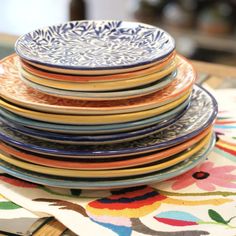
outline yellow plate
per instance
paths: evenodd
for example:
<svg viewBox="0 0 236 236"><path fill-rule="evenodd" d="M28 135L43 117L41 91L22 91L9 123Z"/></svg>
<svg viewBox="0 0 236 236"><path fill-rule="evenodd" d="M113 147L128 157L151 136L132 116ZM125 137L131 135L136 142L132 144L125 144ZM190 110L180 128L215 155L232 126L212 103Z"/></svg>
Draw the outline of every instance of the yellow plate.
<svg viewBox="0 0 236 236"><path fill-rule="evenodd" d="M179 155L175 158L168 160L165 162L148 166L146 167L133 168L113 170L96 170L98 171L90 170L92 171L86 170L72 170L56 168L47 167L26 162L20 160L6 154L0 154L0 159L11 164L24 169L44 174L60 176L69 177L76 177L80 178L81 177L92 178L115 177L122 177L138 175L145 174L161 170L172 166L180 162L185 160L193 155L202 149L209 141L211 137L211 132L195 146L191 149Z"/></svg>
<svg viewBox="0 0 236 236"><path fill-rule="evenodd" d="M173 62L161 70L152 74L132 79L128 79L116 81L98 82L71 82L59 81L48 79L43 78L32 74L28 72L21 67L20 69L20 73L27 79L35 83L46 86L54 88L67 90L78 91L105 91L125 89L136 87L148 84L159 80L173 72L176 68L176 63L174 60Z"/></svg>
<svg viewBox="0 0 236 236"><path fill-rule="evenodd" d="M176 107L183 102L189 97L190 93L188 93L183 96L177 100L171 103L167 104L163 106L148 110L138 112L118 114L114 115L97 115L93 116L93 115L88 116L84 115L67 115L47 113L39 112L30 110L15 106L4 101L0 99L0 106L16 114L29 118L37 120L55 123L70 124L106 124L121 123L139 120L144 119L158 115L168 111Z"/></svg>

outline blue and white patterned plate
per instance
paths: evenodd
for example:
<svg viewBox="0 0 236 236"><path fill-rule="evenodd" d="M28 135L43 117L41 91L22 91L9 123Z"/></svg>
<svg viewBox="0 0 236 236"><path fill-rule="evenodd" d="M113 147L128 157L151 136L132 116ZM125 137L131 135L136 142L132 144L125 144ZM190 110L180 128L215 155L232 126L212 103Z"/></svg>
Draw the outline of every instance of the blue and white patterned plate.
<svg viewBox="0 0 236 236"><path fill-rule="evenodd" d="M26 172L25 170L5 162L0 159L0 170L1 170L11 175L27 181L44 185L55 187L69 188L78 189L107 189L128 187L148 184L152 184L172 178L176 176L184 173L193 168L201 162L205 160L213 148L215 144L215 136L213 135L210 143L205 146L202 150L194 155L188 159L176 165L166 169L149 174L127 178L110 178L98 179L94 180L83 178L70 178L51 176L29 171Z"/></svg>
<svg viewBox="0 0 236 236"><path fill-rule="evenodd" d="M12 145L34 152L49 155L72 157L104 157L127 156L154 151L176 145L192 138L211 125L215 119L217 114L217 102L207 91L200 87L195 85L193 91L191 105L187 112L176 122L162 131L144 138L134 141L126 142L118 144L85 146L81 145L57 144L40 140L35 138L31 138L22 134L17 133L2 125L0 127L0 140Z"/></svg>
<svg viewBox="0 0 236 236"><path fill-rule="evenodd" d="M175 44L174 40L168 33L161 29L150 25L133 22L117 21L73 21L62 24L50 26L46 28L36 30L26 34L19 38L16 43L15 48L18 55L25 60L50 67L54 67L73 70L107 70L125 68L134 68L156 62L164 58L172 52L175 48Z"/></svg>

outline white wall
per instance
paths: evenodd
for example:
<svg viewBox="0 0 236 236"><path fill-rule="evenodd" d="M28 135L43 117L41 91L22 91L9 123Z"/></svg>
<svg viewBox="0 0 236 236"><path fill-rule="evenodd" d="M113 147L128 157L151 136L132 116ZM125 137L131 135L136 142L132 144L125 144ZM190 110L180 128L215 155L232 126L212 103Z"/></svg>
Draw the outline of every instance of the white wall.
<svg viewBox="0 0 236 236"><path fill-rule="evenodd" d="M68 20L68 13L69 15L68 8L69 0L0 0L0 32L13 34L20 35L41 27L47 26L48 25L60 23Z"/></svg>
<svg viewBox="0 0 236 236"><path fill-rule="evenodd" d="M69 18L69 6L70 0L0 0L0 33L7 33L17 35L21 35L38 28L67 21ZM140 0L86 0L87 12L87 19L105 19L128 20L132 20L131 13L133 6Z"/></svg>

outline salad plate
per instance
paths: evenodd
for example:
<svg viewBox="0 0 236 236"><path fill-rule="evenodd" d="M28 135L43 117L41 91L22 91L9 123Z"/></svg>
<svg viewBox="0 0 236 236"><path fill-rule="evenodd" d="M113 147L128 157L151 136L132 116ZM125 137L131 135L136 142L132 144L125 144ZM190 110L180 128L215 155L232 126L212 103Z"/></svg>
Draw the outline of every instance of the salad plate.
<svg viewBox="0 0 236 236"><path fill-rule="evenodd" d="M33 83L53 88L65 90L76 91L101 92L108 91L115 91L120 90L129 89L160 81L160 80L174 72L176 69L176 63L174 60L172 63L162 70L142 77L139 77L132 79L129 78L125 80L114 81L98 82L78 82L57 81L43 78L30 73L21 68L20 71L21 76L22 76Z"/></svg>
<svg viewBox="0 0 236 236"><path fill-rule="evenodd" d="M197 153L186 160L179 163L178 164L166 169L148 174L134 177L130 178L110 178L98 179L97 178L95 182L94 179L78 178L69 178L56 176L52 176L30 171L29 170L25 171L24 169L17 167L4 161L0 159L0 169L5 172L11 175L24 180L48 186L57 187L79 189L107 189L128 187L148 184L152 184L172 178L176 176L184 173L193 168L204 160L207 159L206 158L212 150L215 144L215 137L213 136L210 142L203 148Z"/></svg>
<svg viewBox="0 0 236 236"><path fill-rule="evenodd" d="M118 144L88 146L78 145L60 144L60 145L44 141L26 136L13 131L3 125L0 126L0 139L5 142L17 147L37 153L42 153L48 155L61 156L65 156L69 157L73 156L80 157L94 157L92 158L101 157L130 156L142 153L146 153L162 149L182 143L196 136L212 124L216 117L218 108L215 98L204 89L195 85L192 96L191 105L187 112L177 121L162 131L144 138L134 141L126 142Z"/></svg>
<svg viewBox="0 0 236 236"><path fill-rule="evenodd" d="M171 103L169 103L163 106L148 110L144 111L128 113L105 115L89 116L91 115L75 115L47 113L35 111L19 107L11 104L3 100L0 100L0 106L16 114L20 115L24 117L42 121L57 123L66 124L76 124L85 125L89 124L93 125L100 124L111 124L135 121L155 116L161 114L170 110L176 107L185 101L191 94L186 94L177 100Z"/></svg>
<svg viewBox="0 0 236 236"><path fill-rule="evenodd" d="M166 67L174 60L176 56L176 52L174 50L170 55L163 59L157 64L153 66L140 70L124 73L115 74L101 75L72 75L55 73L43 70L33 66L20 59L20 67L21 67L28 72L32 74L42 78L49 79L57 81L78 82L103 82L120 81L128 79L132 79L141 77L149 75L164 69ZM14 57L16 57L15 54Z"/></svg>
<svg viewBox="0 0 236 236"><path fill-rule="evenodd" d="M188 61L181 57L178 58L177 73L176 78L166 88L148 95L143 96L139 98L105 101L88 101L82 100L64 99L42 93L25 85L19 78L19 59L14 55L4 58L0 63L0 88L1 96L6 100L14 104L34 110L49 112L68 114L112 114L133 112L150 109L164 105L177 99L191 89L196 77L196 73L192 66Z"/></svg>
<svg viewBox="0 0 236 236"><path fill-rule="evenodd" d="M170 167L179 163L180 162L185 160L193 155L199 151L210 141L211 133L205 137L198 143L191 148L185 151L170 157L164 160L148 164L138 167L132 167L123 169L109 170L75 170L60 168L53 167L49 167L33 164L16 158L4 152L0 153L0 159L6 162L26 170L34 171L34 172L56 176L72 177L83 178L90 178L95 179L95 178L118 177L124 177L140 175L150 173L164 169Z"/></svg>
<svg viewBox="0 0 236 236"><path fill-rule="evenodd" d="M30 152L28 152L15 148L4 143L0 141L0 147L3 152L22 160L30 163L37 164L43 166L53 167L65 169L92 170L96 170L117 169L139 166L146 164L153 163L162 160L186 150L197 143L205 137L211 131L212 127L210 127L195 137L181 144L171 147L173 148L166 149L150 154L139 155L131 157L132 158L127 157L103 159L101 158L96 160L88 158L88 159L51 157L52 156L41 155Z"/></svg>
<svg viewBox="0 0 236 236"><path fill-rule="evenodd" d="M33 31L22 36L18 39L15 45L16 53L24 60L46 70L66 73L87 74L109 74L124 71L131 71L143 68L149 67L167 56L175 50L175 43L173 38L168 33L161 29L150 25L135 22L115 21L86 21L74 21L51 26Z"/></svg>
<svg viewBox="0 0 236 236"><path fill-rule="evenodd" d="M54 88L42 85L31 81L27 79L20 74L20 79L28 86L43 93L63 98L75 99L86 100L93 100L97 101L106 100L112 100L125 99L139 97L158 91L169 85L176 77L176 71L172 72L172 73L157 81L155 81L149 84L146 84L142 86L115 91L77 91L61 89Z"/></svg>

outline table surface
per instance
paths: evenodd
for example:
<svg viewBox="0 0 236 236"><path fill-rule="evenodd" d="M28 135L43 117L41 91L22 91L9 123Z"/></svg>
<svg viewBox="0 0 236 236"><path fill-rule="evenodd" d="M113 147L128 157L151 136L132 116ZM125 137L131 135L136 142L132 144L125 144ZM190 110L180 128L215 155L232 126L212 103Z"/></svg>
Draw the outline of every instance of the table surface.
<svg viewBox="0 0 236 236"><path fill-rule="evenodd" d="M203 83L213 89L224 88L236 88L236 68L234 67L203 62L197 61L192 61L192 62L198 73L199 77L197 82L201 84L203 84ZM45 219L45 220L44 224L38 224L40 225L33 234L35 236L45 235L56 236L62 235L65 236L74 236L75 234L69 230L62 224L53 218L48 218L50 219ZM0 236L4 235L8 235L6 234L1 234L0 232Z"/></svg>

